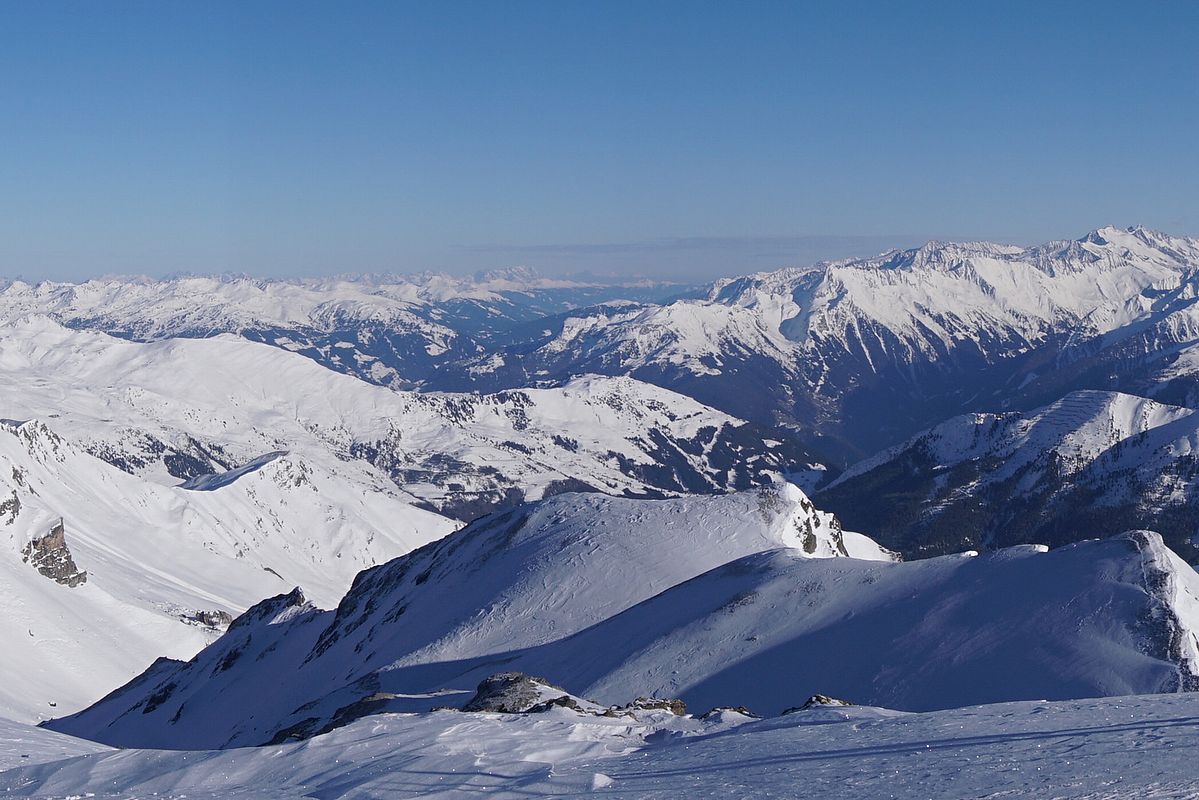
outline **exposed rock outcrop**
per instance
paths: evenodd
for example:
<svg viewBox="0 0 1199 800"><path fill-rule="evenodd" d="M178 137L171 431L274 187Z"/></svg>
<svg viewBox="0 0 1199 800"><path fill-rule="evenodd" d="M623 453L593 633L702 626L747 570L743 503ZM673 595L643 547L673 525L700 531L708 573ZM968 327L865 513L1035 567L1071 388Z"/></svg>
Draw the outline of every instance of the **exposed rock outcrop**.
<svg viewBox="0 0 1199 800"><path fill-rule="evenodd" d="M70 588L76 587L86 582L87 573L78 569L66 542L64 522L60 519L48 534L27 543L22 552L23 561L30 564L42 575Z"/></svg>
<svg viewBox="0 0 1199 800"><path fill-rule="evenodd" d="M558 692L562 696L570 695L567 691L551 684L545 679L531 676L518 672L504 672L488 677L479 684L475 696L463 707L463 711L478 712L522 713L549 699L546 695Z"/></svg>

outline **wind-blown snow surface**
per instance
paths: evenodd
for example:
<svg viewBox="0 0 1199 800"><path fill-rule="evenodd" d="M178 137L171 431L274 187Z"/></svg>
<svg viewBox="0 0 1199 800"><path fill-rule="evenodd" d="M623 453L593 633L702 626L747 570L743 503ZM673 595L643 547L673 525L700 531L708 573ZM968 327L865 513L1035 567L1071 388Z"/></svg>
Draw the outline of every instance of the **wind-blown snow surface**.
<svg viewBox="0 0 1199 800"><path fill-rule="evenodd" d="M1028 413L971 414L953 418L850 468L818 494L821 503L834 510L855 527L876 531L885 544L912 555L1035 542L1057 544L1077 538L1081 530L1102 536L1137 527L1155 529L1186 560L1196 560L1194 507L1199 498L1199 411L1114 392L1080 391Z"/></svg>
<svg viewBox="0 0 1199 800"><path fill-rule="evenodd" d="M217 644L186 665L164 663L81 717L54 722L55 728L131 745L204 747L261 743L292 727L311 734L347 708L379 691L379 671L395 665L425 665L474 657L501 663L508 650L545 644L601 622L657 594L741 556L786 546L802 557L844 556L849 550L834 518L816 510L797 487L783 485L734 495L667 500L632 500L585 494L563 495L478 521L450 537L360 575L335 613L315 611L298 595L275 598L248 611ZM889 557L863 536L849 543L859 558ZM472 689L474 684L453 679L437 686L421 686L420 692L443 688ZM290 675L283 685L274 676Z"/></svg>
<svg viewBox="0 0 1199 800"><path fill-rule="evenodd" d="M111 752L110 748L90 741L67 736L5 719L0 719L0 772L13 768L66 759L94 753Z"/></svg>
<svg viewBox="0 0 1199 800"><path fill-rule="evenodd" d="M1077 800L1179 800L1199 796L1199 769L1193 755L1199 744L1199 695L1183 694L1053 702L1020 702L905 715L868 707L820 708L757 721L729 711L704 720L643 713L637 719L584 716L561 708L536 715L467 714L455 712L375 716L302 743L209 752L131 751L107 752L0 772L0 790L13 797L115 796L207 800L232 797L338 799L486 796L500 798L556 797L665 798L769 797L922 800L932 797L1032 797Z"/></svg>

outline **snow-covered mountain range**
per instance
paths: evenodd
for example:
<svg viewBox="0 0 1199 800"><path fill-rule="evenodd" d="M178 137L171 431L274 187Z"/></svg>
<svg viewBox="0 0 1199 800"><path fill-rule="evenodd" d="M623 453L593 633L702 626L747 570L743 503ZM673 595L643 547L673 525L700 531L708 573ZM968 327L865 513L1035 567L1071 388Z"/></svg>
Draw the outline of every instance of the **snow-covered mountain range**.
<svg viewBox="0 0 1199 800"><path fill-rule="evenodd" d="M42 316L0 326L0 401L10 418L42 417L53 428L76 439L96 455L131 472L168 483L232 469L268 453L284 451L349 475L356 483L465 520L494 507L567 489L591 488L615 494L723 491L771 482L767 472L806 472L810 466L794 443L761 426L752 425L668 391L629 379L586 378L553 389L513 391L484 396L392 391L326 369L306 358L232 336L139 343L85 331L72 331Z"/></svg>
<svg viewBox="0 0 1199 800"><path fill-rule="evenodd" d="M303 353L330 367L382 384L402 386L422 381L432 366L448 358L474 355L489 339L515 325L573 308L617 298L647 300L669 298L687 287L654 282L612 283L544 278L524 268L481 273L467 279L435 274L407 276L361 275L295 280L262 280L239 275L174 277L165 279L108 277L80 283L0 281L0 320L47 313L70 327L99 329L129 339L200 338L228 332Z"/></svg>
<svg viewBox="0 0 1199 800"><path fill-rule="evenodd" d="M1196 400L1199 329L1194 303L1199 263L1199 241L1144 229L1104 227L1077 239L1024 247L986 243L929 243L913 250L722 280L705 289L652 285L608 286L552 281L521 272L461 279L432 276L258 282L247 278L107 279L77 285L9 283L0 289L0 319L46 313L73 327L89 327L140 340L233 333L299 352L327 366L381 384L434 390L490 392L534 386L558 386L581 374L630 376L682 393L735 416L768 424L787 423L832 460L848 463L960 412L1034 408L1076 389L1120 390L1187 406Z"/></svg>
<svg viewBox="0 0 1199 800"><path fill-rule="evenodd" d="M190 658L231 618L263 598L303 585L312 603L336 606L356 573L437 539L479 513L566 490L659 496L771 484L778 473L812 474L794 446L765 430L660 388L625 378L583 378L561 387L478 396L395 391L335 372L299 355L234 336L137 342L65 327L42 315L0 324L0 558L12 574L5 586L12 645L0 665L0 716L34 720L82 707L137 673L160 655Z"/></svg>
<svg viewBox="0 0 1199 800"><path fill-rule="evenodd" d="M1199 263L1199 241L1149 231L1107 227L1077 239L1025 248L987 243L930 243L912 250L719 281L702 297L661 304L606 307L569 312L496 353L480 355L451 377L489 387L536 377L557 377L577 371L629 375L683 391L709 404L746 418L788 420L813 435L835 439L851 452L868 453L955 413L977 410L976 406L1051 400L1074 388L1112 388L1169 395L1175 402L1192 391L1191 349L1199 339L1193 306ZM750 379L762 388L751 396L736 389Z"/></svg>

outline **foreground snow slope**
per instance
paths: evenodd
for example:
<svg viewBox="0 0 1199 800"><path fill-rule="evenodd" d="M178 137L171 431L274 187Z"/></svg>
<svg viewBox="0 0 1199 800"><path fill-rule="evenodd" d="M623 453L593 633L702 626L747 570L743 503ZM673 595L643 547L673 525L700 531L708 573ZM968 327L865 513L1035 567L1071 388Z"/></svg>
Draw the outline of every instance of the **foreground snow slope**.
<svg viewBox="0 0 1199 800"><path fill-rule="evenodd" d="M90 741L67 736L6 719L0 719L0 772L18 767L72 758L87 754L111 752L110 748Z"/></svg>
<svg viewBox="0 0 1199 800"><path fill-rule="evenodd" d="M878 532L884 543L910 554L933 554L973 547L998 547L1027 542L1059 543L1076 539L1080 528L1102 536L1137 527L1156 529L1182 557L1196 560L1194 506L1199 496L1199 411L1114 392L1078 391L1035 411L970 414L956 417L852 467L817 494L821 503L839 512L849 525Z"/></svg>
<svg viewBox="0 0 1199 800"><path fill-rule="evenodd" d="M394 664L418 665L481 657L492 661L511 649L544 644L587 628L678 584L744 555L789 546L805 557L843 556L847 552L836 519L816 510L797 487L782 485L733 495L665 500L631 500L588 494L563 495L480 520L448 538L361 574L335 613L316 611L298 595L275 598L252 609L214 646L186 665L164 663L81 717L55 722L57 728L126 744L191 747L258 743L297 723L317 729L343 708L376 693L380 671ZM863 537L853 545L860 557L887 557ZM281 673L291 676L284 685L274 679ZM462 688L455 679L443 685ZM124 714L134 704L140 711Z"/></svg>
<svg viewBox="0 0 1199 800"><path fill-rule="evenodd" d="M499 798L555 797L666 798L774 797L919 800L976 797L1050 797L1062 800L1133 800L1199 797L1199 768L1193 756L1199 744L1199 695L1184 694L1051 702L1022 702L904 715L868 707L822 708L756 721L727 712L709 720L643 715L637 719L582 716L563 709L532 715L468 714L453 712L376 716L302 743L212 752L125 751L92 755L0 772L0 789L15 797L86 795L207 800L215 798L452 798L482 795Z"/></svg>

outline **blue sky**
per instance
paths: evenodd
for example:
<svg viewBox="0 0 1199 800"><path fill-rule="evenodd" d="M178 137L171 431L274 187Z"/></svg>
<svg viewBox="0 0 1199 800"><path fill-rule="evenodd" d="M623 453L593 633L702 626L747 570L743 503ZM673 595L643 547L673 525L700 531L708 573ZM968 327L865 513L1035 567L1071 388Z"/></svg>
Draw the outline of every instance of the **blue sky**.
<svg viewBox="0 0 1199 800"><path fill-rule="evenodd" d="M1199 59L1194 55L1199 3L1011 2L448 2L121 2L0 3L0 275L76 279L109 272L235 271L263 275L434 269L460 272L525 263L552 274L586 271L703 278L913 244L928 238L990 238L1021 243L1076 236L1100 225L1140 223L1176 233L1199 234Z"/></svg>

